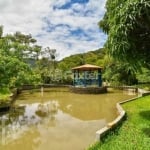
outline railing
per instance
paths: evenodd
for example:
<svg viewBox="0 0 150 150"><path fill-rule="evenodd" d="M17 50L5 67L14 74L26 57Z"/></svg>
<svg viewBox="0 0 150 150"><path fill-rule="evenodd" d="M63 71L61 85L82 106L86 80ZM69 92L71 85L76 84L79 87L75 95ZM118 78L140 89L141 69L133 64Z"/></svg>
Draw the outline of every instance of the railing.
<svg viewBox="0 0 150 150"><path fill-rule="evenodd" d="M136 91L138 91L138 88L133 86L123 86L125 85L122 86L118 85L120 86L116 85L110 85L105 87L109 88L122 89L120 90L124 89L122 90L128 89L132 89Z"/></svg>

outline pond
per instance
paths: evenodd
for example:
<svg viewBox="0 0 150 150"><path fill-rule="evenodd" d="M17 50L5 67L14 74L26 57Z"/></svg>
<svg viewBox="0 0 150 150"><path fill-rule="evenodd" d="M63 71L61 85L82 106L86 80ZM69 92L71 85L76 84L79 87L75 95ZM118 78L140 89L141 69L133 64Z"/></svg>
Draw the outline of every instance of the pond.
<svg viewBox="0 0 150 150"><path fill-rule="evenodd" d="M115 108L117 102L131 98L137 95L126 92L115 90L116 91L110 90L107 94L91 95L70 93L67 88L50 88L48 89L44 89L43 92L36 90L28 91L24 91L18 96L14 107L7 113L0 116L0 150L65 150L82 150L86 148L95 141L96 131L105 126L109 122L113 120L117 115L116 106Z"/></svg>

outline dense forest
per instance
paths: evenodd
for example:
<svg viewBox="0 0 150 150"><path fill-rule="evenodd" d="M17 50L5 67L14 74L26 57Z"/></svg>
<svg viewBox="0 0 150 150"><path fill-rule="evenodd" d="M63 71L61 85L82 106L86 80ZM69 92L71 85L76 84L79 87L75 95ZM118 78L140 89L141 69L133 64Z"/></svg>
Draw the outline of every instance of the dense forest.
<svg viewBox="0 0 150 150"><path fill-rule="evenodd" d="M150 20L149 18L150 14L150 1L146 0L140 0L142 1L136 0L133 1L129 0L125 0L121 1L115 0L107 0L105 8L106 8L106 11L102 20L99 21L99 27L106 33L108 37L105 46L108 55L113 58L113 60L117 65L118 66L113 68L118 72L118 73L122 71L121 76L117 77L119 82L124 80L129 84L133 84L137 82L149 82L150 71L150 41L149 43L150 37L150 28L149 30ZM112 71L111 69L111 73L113 73Z"/></svg>
<svg viewBox="0 0 150 150"><path fill-rule="evenodd" d="M67 75L67 72L69 76L70 74L71 68L84 64L90 64L97 65L103 67L103 72L102 77L103 75L103 80L108 82L112 84L127 85L134 85L140 83L149 83L150 81L150 71L146 68L143 67L136 71L133 71L132 67L126 63L122 63L115 60L111 57L108 54L107 50L103 48L100 48L100 49L87 52L87 53L78 54L67 57L60 61L57 65L59 69Z"/></svg>
<svg viewBox="0 0 150 150"><path fill-rule="evenodd" d="M106 81L111 84L128 85L134 85L140 83L150 83L150 72L148 68L144 65L137 69L134 68L132 64L125 61L121 61L116 59L110 55L110 51L107 47L89 51L86 53L76 54L65 58L60 61L56 60L57 53L57 49L51 49L48 47L44 48L36 44L36 40L30 34L26 35L20 32L15 32L17 33L11 34L3 35L3 28L4 27L0 26L0 82L0 89L5 89L3 88L10 89L16 87L21 87L22 85L29 84L37 85L40 84L72 84L72 75L71 68L81 65L86 64L91 64L103 67L102 74L103 81Z"/></svg>
<svg viewBox="0 0 150 150"><path fill-rule="evenodd" d="M63 70L66 71L76 66L79 66L85 64L91 64L101 66L105 65L104 64L105 51L102 47L101 49L90 51L86 53L84 53L72 55L63 59L59 62L58 63L58 67Z"/></svg>

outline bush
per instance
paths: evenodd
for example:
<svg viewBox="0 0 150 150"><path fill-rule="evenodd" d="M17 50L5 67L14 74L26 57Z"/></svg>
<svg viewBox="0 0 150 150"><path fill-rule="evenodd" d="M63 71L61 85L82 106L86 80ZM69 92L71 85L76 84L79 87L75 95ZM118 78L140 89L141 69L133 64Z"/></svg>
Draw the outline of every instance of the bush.
<svg viewBox="0 0 150 150"><path fill-rule="evenodd" d="M10 88L4 87L6 88L0 88L0 101L9 100L9 97L11 93L9 89Z"/></svg>

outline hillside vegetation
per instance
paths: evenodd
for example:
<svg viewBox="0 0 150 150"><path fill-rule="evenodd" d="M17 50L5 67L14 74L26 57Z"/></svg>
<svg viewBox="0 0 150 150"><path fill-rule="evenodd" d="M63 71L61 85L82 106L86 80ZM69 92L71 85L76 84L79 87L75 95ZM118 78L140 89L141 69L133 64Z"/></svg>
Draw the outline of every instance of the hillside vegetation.
<svg viewBox="0 0 150 150"><path fill-rule="evenodd" d="M58 68L64 71L68 71L72 68L80 65L87 64L91 64L101 66L105 65L104 64L105 50L102 48L99 49L94 51L90 51L86 53L83 53L72 55L63 59L59 62L58 63Z"/></svg>

